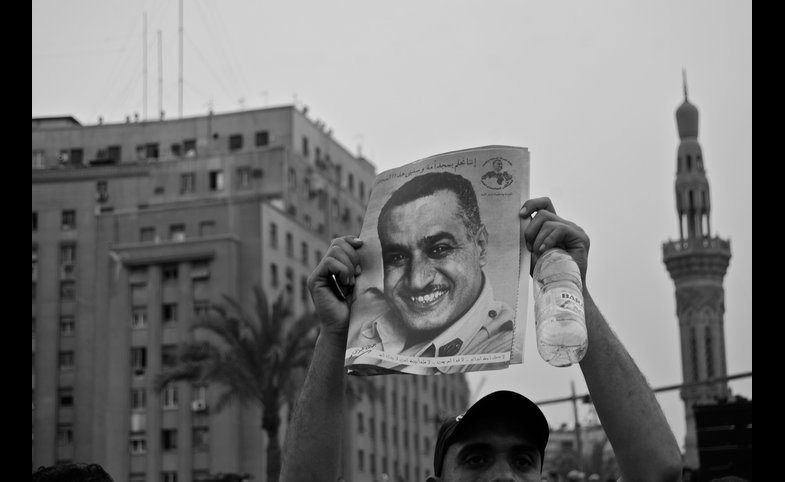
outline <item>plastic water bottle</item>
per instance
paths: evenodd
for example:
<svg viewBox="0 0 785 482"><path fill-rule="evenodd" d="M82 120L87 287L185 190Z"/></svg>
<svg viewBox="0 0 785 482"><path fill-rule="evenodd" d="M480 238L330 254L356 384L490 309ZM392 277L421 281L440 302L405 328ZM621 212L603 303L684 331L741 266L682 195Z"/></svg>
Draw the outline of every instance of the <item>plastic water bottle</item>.
<svg viewBox="0 0 785 482"><path fill-rule="evenodd" d="M537 346L540 356L552 366L565 367L579 362L585 354L588 347L588 342L584 311L584 302L582 292L582 283L579 268L569 253L559 248L553 248L540 255L532 273Z"/></svg>

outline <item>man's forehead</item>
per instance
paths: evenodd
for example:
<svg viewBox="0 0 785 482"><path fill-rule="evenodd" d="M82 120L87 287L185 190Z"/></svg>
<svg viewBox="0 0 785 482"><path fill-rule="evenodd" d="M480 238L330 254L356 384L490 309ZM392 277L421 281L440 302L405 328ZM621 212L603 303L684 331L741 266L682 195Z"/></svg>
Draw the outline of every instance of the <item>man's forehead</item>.
<svg viewBox="0 0 785 482"><path fill-rule="evenodd" d="M390 214L405 210L409 210L413 209L418 210L431 207L443 210L447 206L453 205L455 207L459 206L458 196L454 191L447 189L441 189L429 194L421 196L399 204L390 209Z"/></svg>

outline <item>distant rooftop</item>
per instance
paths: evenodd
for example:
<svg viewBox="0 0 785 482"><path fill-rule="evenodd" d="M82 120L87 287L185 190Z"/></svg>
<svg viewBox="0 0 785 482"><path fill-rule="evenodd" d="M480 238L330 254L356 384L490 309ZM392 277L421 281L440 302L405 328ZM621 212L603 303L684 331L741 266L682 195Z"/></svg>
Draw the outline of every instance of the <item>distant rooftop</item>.
<svg viewBox="0 0 785 482"><path fill-rule="evenodd" d="M36 117L32 118L32 129L49 128L57 128L81 126L81 123L72 116L54 116L50 117Z"/></svg>

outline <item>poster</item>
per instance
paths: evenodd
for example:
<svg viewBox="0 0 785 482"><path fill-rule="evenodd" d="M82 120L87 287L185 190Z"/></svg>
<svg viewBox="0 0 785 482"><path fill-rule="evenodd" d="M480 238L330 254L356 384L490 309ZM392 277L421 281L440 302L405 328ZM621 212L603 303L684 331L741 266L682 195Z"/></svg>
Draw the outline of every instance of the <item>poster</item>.
<svg viewBox="0 0 785 482"><path fill-rule="evenodd" d="M520 207L529 195L529 151L524 147L486 146L438 154L378 174L374 182L360 235L365 244L358 250L362 270L352 293L345 365L350 374L367 375L389 373L436 374L501 369L515 363L522 363L528 298L529 252L520 244Z"/></svg>

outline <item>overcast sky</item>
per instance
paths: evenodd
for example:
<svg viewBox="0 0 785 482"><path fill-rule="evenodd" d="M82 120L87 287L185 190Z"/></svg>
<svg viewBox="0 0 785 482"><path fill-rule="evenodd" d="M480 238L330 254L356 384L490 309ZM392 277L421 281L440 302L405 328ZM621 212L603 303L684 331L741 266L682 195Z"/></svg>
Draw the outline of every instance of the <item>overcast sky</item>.
<svg viewBox="0 0 785 482"><path fill-rule="evenodd" d="M559 214L583 226L592 239L587 285L604 314L653 387L681 383L681 359L673 284L662 261L662 242L679 237L673 190L678 139L674 113L683 100L682 69L686 69L689 99L700 111L699 139L711 188L711 234L730 239L732 256L725 280L725 345L729 375L752 371L752 120L752 37L751 2L739 0L648 1L482 1L446 0L380 2L363 0L317 1L192 0L183 2L183 116L287 104L307 105L311 117L325 122L339 142L356 154L359 150L382 171L438 152L491 144L518 145L531 149L531 197L551 196ZM178 1L32 0L32 116L74 115L82 124L123 121L128 114L156 118L160 99L168 119L178 115ZM539 358L534 343L533 316L530 309L523 366L469 376L476 397L500 388L514 389L538 401L570 395L570 382L583 394L586 386L578 368L552 368ZM657 394L681 447L685 434L683 405L676 390ZM571 404L563 403L543 407L552 425L573 424ZM751 376L730 383L733 393L752 398ZM145 48L147 60L147 103L143 102ZM161 34L161 90L159 86L158 30ZM580 406L580 418L588 417L588 406Z"/></svg>

